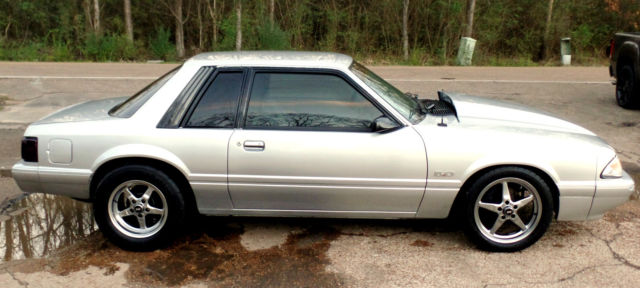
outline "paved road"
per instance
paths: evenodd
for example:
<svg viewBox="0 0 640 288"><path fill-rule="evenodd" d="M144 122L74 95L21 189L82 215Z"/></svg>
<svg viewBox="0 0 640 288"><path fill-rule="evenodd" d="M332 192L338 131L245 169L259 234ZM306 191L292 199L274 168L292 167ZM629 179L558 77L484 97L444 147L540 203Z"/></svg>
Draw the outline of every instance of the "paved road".
<svg viewBox="0 0 640 288"><path fill-rule="evenodd" d="M379 287L384 286L533 286L572 287L595 286L637 287L640 280L640 203L636 199L607 214L601 221L553 223L548 233L534 246L522 252L509 254L485 253L473 248L456 227L445 221L394 221L256 218L202 218L174 245L164 250L147 253L133 253L122 251L105 241L93 223L89 205L60 197L33 195L18 201L6 211L0 212L0 277L0 287L63 287L69 285L93 287L174 285L207 286L255 286L274 285ZM623 110L616 106L606 67L483 68L479 67L372 67L375 71L403 90L417 93L424 98L434 98L437 89L467 93L526 104L553 113L594 131L617 149L627 170L640 177L640 111ZM27 124L57 109L84 100L131 94L176 65L170 64L18 63L0 62L0 94L10 97L6 107L0 111L0 166L6 167L19 158L19 140ZM20 195L10 178L0 178L0 201Z"/></svg>

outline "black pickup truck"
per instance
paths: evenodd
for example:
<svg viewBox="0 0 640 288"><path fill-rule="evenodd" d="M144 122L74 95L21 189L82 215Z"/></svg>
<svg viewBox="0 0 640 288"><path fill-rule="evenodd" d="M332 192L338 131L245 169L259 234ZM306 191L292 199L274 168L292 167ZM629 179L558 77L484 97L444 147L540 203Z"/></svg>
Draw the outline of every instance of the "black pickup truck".
<svg viewBox="0 0 640 288"><path fill-rule="evenodd" d="M609 70L610 76L616 78L615 84L616 86L616 98L618 105L624 108L638 108L640 104L640 51L639 47L640 41L640 32L627 32L623 33L616 33L607 51L611 60Z"/></svg>

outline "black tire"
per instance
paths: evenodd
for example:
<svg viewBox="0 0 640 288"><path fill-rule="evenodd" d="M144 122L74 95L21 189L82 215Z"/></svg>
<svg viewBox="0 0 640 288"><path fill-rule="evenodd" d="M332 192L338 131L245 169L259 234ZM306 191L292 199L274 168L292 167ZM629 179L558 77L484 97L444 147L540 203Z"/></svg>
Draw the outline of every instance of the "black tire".
<svg viewBox="0 0 640 288"><path fill-rule="evenodd" d="M163 247L172 241L179 233L185 218L185 202L178 185L166 174L158 169L142 165L128 165L114 170L105 175L100 181L97 187L93 207L95 219L103 235L116 245L126 250L148 251Z"/></svg>
<svg viewBox="0 0 640 288"><path fill-rule="evenodd" d="M616 100L618 105L626 109L630 109L639 107L640 102L640 97L638 89L638 83L636 83L636 75L632 65L628 64L622 64L622 66L618 69L616 85Z"/></svg>
<svg viewBox="0 0 640 288"><path fill-rule="evenodd" d="M481 249L499 252L511 252L525 249L537 241L546 231L551 221L553 213L553 199L549 186L540 176L530 170L518 167L501 167L490 171L476 179L467 189L464 207L465 216L463 220L464 231L468 238ZM509 198L505 198L504 186L506 185Z"/></svg>

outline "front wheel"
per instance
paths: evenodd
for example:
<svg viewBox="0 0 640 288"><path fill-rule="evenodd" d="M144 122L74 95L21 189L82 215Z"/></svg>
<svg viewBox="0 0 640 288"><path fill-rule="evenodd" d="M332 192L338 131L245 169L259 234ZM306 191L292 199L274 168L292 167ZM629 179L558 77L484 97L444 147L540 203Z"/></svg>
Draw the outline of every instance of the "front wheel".
<svg viewBox="0 0 640 288"><path fill-rule="evenodd" d="M134 250L153 250L166 244L176 236L175 231L180 227L183 220L185 207L183 198L178 187L173 180L163 172L152 167L137 165L132 165L116 169L107 174L98 184L93 208L96 221L102 232L110 241L125 249Z"/></svg>
<svg viewBox="0 0 640 288"><path fill-rule="evenodd" d="M532 171L518 167L503 167L491 171L483 175L474 181L467 192L467 198L465 210L465 231L468 237L480 248L492 251L508 252L521 250L535 243L545 232L551 220L553 212L553 202L550 190L545 181Z"/></svg>
<svg viewBox="0 0 640 288"><path fill-rule="evenodd" d="M636 82L636 77L635 72L633 68L630 64L624 64L619 70L617 77L616 86L616 98L618 105L624 108L633 108L637 107L640 102L640 96L638 92L638 86Z"/></svg>

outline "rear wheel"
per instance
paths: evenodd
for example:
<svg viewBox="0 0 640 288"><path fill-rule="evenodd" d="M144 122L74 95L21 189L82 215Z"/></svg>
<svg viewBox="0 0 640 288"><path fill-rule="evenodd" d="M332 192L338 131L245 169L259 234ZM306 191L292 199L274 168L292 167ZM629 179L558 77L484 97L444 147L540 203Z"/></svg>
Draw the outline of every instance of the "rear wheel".
<svg viewBox="0 0 640 288"><path fill-rule="evenodd" d="M183 221L185 207L183 198L177 185L163 172L151 167L139 165L132 165L116 169L107 174L100 182L97 187L94 205L94 213L96 221L104 235L111 241L124 249L139 250L153 250L166 244L175 237L177 231Z"/></svg>
<svg viewBox="0 0 640 288"><path fill-rule="evenodd" d="M633 108L637 107L640 101L640 97L638 91L635 72L633 68L630 64L622 64L618 71L616 85L616 98L618 105L624 108Z"/></svg>
<svg viewBox="0 0 640 288"><path fill-rule="evenodd" d="M553 211L553 204L550 190L545 181L532 171L517 167L503 167L491 171L480 177L471 185L467 195L465 225L465 231L469 238L479 247L486 250L507 252L521 250L536 242L545 232L551 220Z"/></svg>

